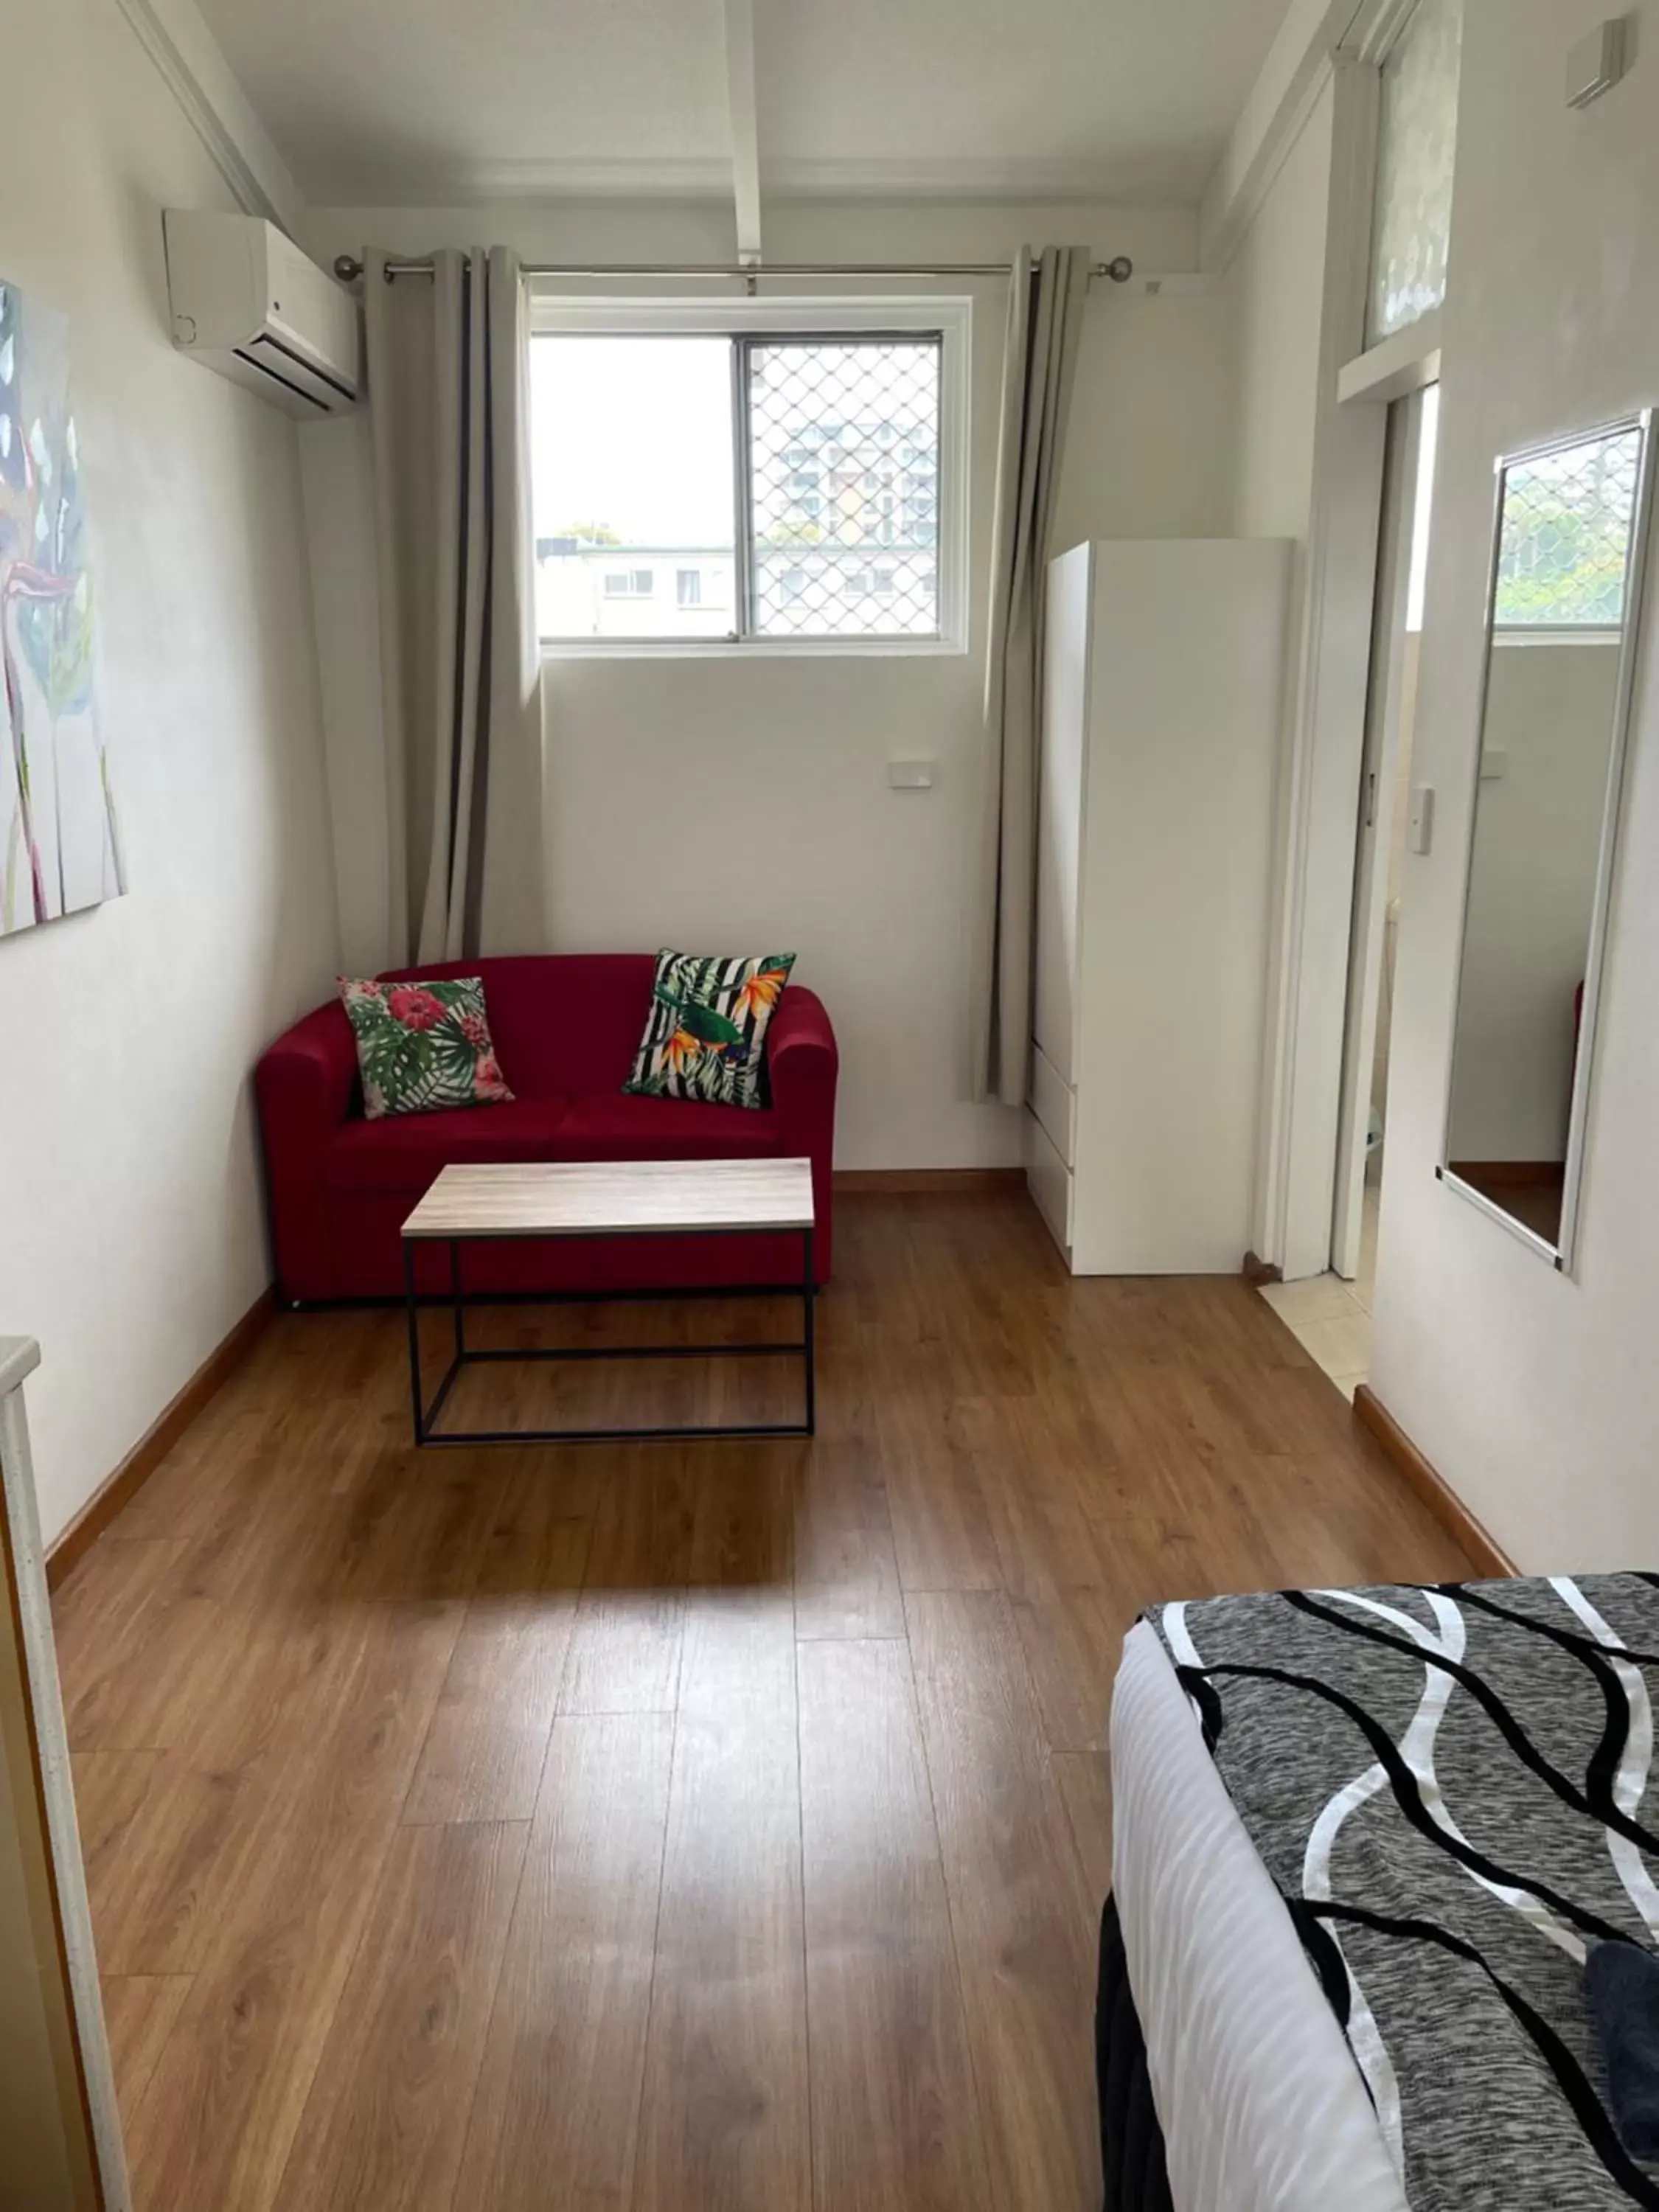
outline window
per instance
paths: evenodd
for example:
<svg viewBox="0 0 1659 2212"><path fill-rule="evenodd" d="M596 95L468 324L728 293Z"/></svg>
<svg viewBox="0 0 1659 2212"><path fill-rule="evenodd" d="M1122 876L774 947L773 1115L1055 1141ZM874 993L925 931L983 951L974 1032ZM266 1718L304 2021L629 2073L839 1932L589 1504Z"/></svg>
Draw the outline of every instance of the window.
<svg viewBox="0 0 1659 2212"><path fill-rule="evenodd" d="M678 591L680 570L731 571L734 562L730 358L727 341L706 335L660 334L622 339L586 336L531 342L531 394L538 628L544 637L635 639L662 635L725 637L730 628L729 611L711 604L688 606ZM676 572L675 605L654 591L659 558Z"/></svg>
<svg viewBox="0 0 1659 2212"><path fill-rule="evenodd" d="M1632 426L1510 465L1507 472L1494 606L1496 628L1509 632L1618 630L1624 620L1630 544L1640 474L1642 432Z"/></svg>
<svg viewBox="0 0 1659 2212"><path fill-rule="evenodd" d="M738 365L746 404L750 625L759 636L937 635L941 629L937 586L938 518L906 507L901 536L895 492L882 486L905 480L908 471L876 457L897 440L917 453L913 470L937 471L940 420L940 339L934 334L750 340ZM836 440L823 459L842 468L827 504L801 497L791 483L786 459L813 423ZM877 545L908 556L883 568L878 586L868 557Z"/></svg>
<svg viewBox="0 0 1659 2212"><path fill-rule="evenodd" d="M1443 302L1445 295L1461 57L1462 0L1419 0L1382 67L1367 343L1372 346L1406 328Z"/></svg>
<svg viewBox="0 0 1659 2212"><path fill-rule="evenodd" d="M954 382L965 366L966 303L938 302L927 323L918 302L854 303L850 322L902 309L900 327L796 328L805 306L756 302L753 317L778 315L783 328L690 329L690 318L721 311L632 302L628 311L564 302L539 310L530 356L538 614L546 641L899 642L959 647L961 404ZM629 556L664 557L675 574L672 611L655 604L656 568Z"/></svg>

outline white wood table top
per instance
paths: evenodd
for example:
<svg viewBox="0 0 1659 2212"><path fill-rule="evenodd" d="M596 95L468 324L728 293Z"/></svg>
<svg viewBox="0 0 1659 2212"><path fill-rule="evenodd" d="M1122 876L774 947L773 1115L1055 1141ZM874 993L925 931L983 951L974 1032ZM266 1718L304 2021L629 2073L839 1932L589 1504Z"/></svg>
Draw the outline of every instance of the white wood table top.
<svg viewBox="0 0 1659 2212"><path fill-rule="evenodd" d="M811 1162L806 1158L737 1160L452 1164L444 1168L403 1225L402 1235L410 1239L483 1239L584 1235L809 1229L814 1223Z"/></svg>

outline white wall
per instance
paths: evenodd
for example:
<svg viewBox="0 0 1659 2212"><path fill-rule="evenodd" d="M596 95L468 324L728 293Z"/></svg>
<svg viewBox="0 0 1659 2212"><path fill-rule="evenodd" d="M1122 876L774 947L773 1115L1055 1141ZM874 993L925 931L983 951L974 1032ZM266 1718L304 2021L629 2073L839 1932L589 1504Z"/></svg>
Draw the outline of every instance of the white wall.
<svg viewBox="0 0 1659 2212"><path fill-rule="evenodd" d="M1652 1386L1655 1254L1659 1251L1659 1033L1651 1013L1659 999L1659 657L1650 650L1638 685L1576 1267L1564 1277L1433 1178L1446 1087L1468 823L1474 777L1494 455L1659 399L1659 261L1651 246L1659 201L1659 6L1637 9L1635 68L1622 85L1583 113L1563 105L1564 54L1605 12L1599 0L1468 0L1444 359L1441 448L1429 569L1416 775L1439 792L1434 853L1410 860L1404 901L1371 1381L1382 1401L1524 1570L1659 1566L1659 1402Z"/></svg>
<svg viewBox="0 0 1659 2212"><path fill-rule="evenodd" d="M173 352L167 339L160 209L229 204L228 190L112 0L56 0L47 8L8 9L0 94L0 274L70 317L72 369L88 493L100 617L100 699L123 824L131 893L125 899L0 942L0 1132L5 1173L0 1251L0 1329L38 1335L45 1360L29 1393L46 1534L60 1530L269 1280L247 1076L260 1047L329 988L337 942L295 438L286 418Z"/></svg>
<svg viewBox="0 0 1659 2212"><path fill-rule="evenodd" d="M1482 776L1457 1008L1457 1062L1449 1127L1453 1162L1559 1162L1565 1155L1574 1056L1573 999L1583 978L1600 848L1620 659L1617 641L1500 641L1493 655L1484 733L1486 753L1502 756L1502 772Z"/></svg>
<svg viewBox="0 0 1659 2212"><path fill-rule="evenodd" d="M565 659L547 668L547 913L554 949L781 945L801 954L798 975L826 997L843 1052L838 1159L853 1168L1014 1163L1019 1153L1018 1115L967 1103L968 945L978 823L986 574L1006 285L975 283L971 518L975 553L971 650L963 657ZM1099 283L1090 303L1055 533L1056 548L1085 537L1224 534L1230 511L1227 316L1219 297L1133 298ZM346 957L379 965L385 957L383 877L372 849L380 811L377 770L362 742L377 712L372 556L362 505L363 424L306 432L307 501L313 527L332 790L348 811L341 849L370 854L361 888L342 886ZM768 209L765 249L772 260L1001 259L1020 243L1087 241L1100 258L1127 251L1144 269L1194 266L1195 217L1185 210L799 204ZM370 243L412 252L446 243L510 242L531 259L729 260L733 252L729 211L696 208L507 205L471 210L319 210L308 241L322 258ZM939 774L931 793L892 793L884 777L891 757L934 758Z"/></svg>
<svg viewBox="0 0 1659 2212"><path fill-rule="evenodd" d="M1334 109L1333 88L1328 76L1253 220L1243 234L1224 279L1224 292L1234 325L1237 368L1232 430L1232 527L1238 535L1291 538L1305 546L1312 504L1314 452Z"/></svg>

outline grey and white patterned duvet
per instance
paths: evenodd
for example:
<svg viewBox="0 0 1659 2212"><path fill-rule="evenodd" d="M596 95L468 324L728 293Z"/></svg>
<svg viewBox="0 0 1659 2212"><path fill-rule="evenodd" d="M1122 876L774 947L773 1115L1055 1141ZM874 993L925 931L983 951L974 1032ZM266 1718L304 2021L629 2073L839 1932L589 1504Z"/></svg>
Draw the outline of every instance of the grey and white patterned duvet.
<svg viewBox="0 0 1659 2212"><path fill-rule="evenodd" d="M1581 2212L1659 2204L1659 2170L1632 2162L1617 2138L1581 1987L1587 1944L1612 1937L1659 1946L1659 1789L1650 1778L1659 1682L1659 1577L1626 1575L1294 1592L1164 1605L1149 1613L1188 1694L1232 1802L1286 1903L1363 2075L1413 2212Z"/></svg>

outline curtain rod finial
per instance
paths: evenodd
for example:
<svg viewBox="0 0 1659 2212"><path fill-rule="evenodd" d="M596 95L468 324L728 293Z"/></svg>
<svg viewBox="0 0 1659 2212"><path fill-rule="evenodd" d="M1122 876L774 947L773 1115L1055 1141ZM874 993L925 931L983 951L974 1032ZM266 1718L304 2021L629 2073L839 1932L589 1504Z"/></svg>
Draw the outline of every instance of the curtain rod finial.
<svg viewBox="0 0 1659 2212"><path fill-rule="evenodd" d="M363 264L362 260L343 252L335 258L332 265L334 276L342 283L347 284L354 283L361 278L363 273Z"/></svg>
<svg viewBox="0 0 1659 2212"><path fill-rule="evenodd" d="M1121 284L1128 282L1133 273L1133 263L1127 255L1119 255L1104 264L1104 272L1114 283Z"/></svg>

